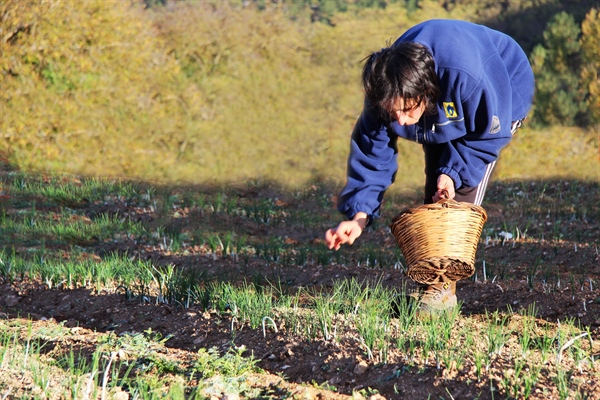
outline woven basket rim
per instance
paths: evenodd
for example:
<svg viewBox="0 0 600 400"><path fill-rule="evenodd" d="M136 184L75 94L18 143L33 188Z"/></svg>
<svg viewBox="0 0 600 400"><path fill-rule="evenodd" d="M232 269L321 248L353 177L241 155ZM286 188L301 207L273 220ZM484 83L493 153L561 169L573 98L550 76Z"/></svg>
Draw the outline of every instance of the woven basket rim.
<svg viewBox="0 0 600 400"><path fill-rule="evenodd" d="M487 213L483 207L467 202L459 202L452 199L443 199L435 203L425 204L415 207L409 207L404 209L394 217L393 216L391 225L393 225L406 214L412 214L436 210L448 209L451 210L471 210L479 214L482 218L482 222L487 221Z"/></svg>

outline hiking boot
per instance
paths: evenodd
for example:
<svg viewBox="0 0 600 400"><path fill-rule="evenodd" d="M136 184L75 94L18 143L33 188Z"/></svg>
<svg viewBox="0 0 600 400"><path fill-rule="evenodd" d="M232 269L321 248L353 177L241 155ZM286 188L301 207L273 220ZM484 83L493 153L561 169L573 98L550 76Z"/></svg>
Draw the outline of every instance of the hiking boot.
<svg viewBox="0 0 600 400"><path fill-rule="evenodd" d="M446 310L449 310L457 306L456 287L456 282L454 281L428 285L422 285L416 293L411 294L411 296L418 301L418 314L436 314Z"/></svg>

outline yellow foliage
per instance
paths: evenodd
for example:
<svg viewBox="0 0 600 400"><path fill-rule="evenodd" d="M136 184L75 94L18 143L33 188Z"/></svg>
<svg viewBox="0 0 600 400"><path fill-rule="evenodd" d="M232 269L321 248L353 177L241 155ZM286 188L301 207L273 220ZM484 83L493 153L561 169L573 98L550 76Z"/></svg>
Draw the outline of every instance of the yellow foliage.
<svg viewBox="0 0 600 400"><path fill-rule="evenodd" d="M600 124L600 79L599 75L600 67L600 9L591 9L582 24L582 31L581 44L584 62L582 73L582 82L588 82L589 99L586 100L589 107L591 118L596 124Z"/></svg>
<svg viewBox="0 0 600 400"><path fill-rule="evenodd" d="M155 157L161 154L175 163L175 156L164 152L164 145L154 130L167 124L163 116L167 110L175 115L183 114L182 107L165 97L177 97L179 68L176 61L162 52L161 43L150 21L144 18L142 6L121 2L64 0L36 1L8 0L2 7L2 51L0 55L2 95L0 104L3 116L0 125L4 140L1 146L24 166L62 165L62 169L86 173L114 174L129 173L120 166L124 149L132 146L145 148L145 152ZM148 157L142 161L147 165L152 163L152 158Z"/></svg>
<svg viewBox="0 0 600 400"><path fill-rule="evenodd" d="M319 177L343 184L350 132L363 104L360 83L361 60L401 34L409 26L429 18L474 18L468 7L458 6L449 13L435 0L418 1L420 7L408 15L403 4L391 4L385 9L365 9L332 16L333 26L292 21L279 9L260 11L250 8L237 8L225 2L171 2L168 7L145 10L138 1L72 0L1 0L0 7L0 151L8 154L20 167L98 175L123 176L155 180L204 183L222 183L251 179L269 179L285 185L298 185ZM401 142L399 179L402 186L421 185L422 155L419 145Z"/></svg>

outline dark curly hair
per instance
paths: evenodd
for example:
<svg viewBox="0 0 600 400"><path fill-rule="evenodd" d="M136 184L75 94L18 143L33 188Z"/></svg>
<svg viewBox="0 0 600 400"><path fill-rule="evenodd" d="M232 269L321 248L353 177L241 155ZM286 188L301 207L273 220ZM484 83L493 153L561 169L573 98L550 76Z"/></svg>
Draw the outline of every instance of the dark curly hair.
<svg viewBox="0 0 600 400"><path fill-rule="evenodd" d="M436 103L440 94L439 81L435 71L435 62L431 53L425 46L414 42L400 42L373 53L365 59L362 76L362 82L366 97L372 104L378 108L384 118L389 118L394 112L394 105L397 98L415 101L415 106L419 106L425 101L425 113L432 114L436 113Z"/></svg>

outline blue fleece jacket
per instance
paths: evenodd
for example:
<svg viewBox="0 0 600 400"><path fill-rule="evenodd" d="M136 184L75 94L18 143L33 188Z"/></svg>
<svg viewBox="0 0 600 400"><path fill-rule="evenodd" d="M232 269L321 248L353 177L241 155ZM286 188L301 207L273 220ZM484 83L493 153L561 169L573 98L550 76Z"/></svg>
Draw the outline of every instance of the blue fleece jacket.
<svg viewBox="0 0 600 400"><path fill-rule="evenodd" d="M379 216L379 210L385 191L394 181L398 165L396 139L400 137L422 144L446 144L437 172L452 177L456 188L477 186L483 177L486 165L496 160L500 152L511 140L511 122L525 118L531 107L534 90L534 77L526 54L512 38L500 32L470 22L454 20L431 20L419 24L405 32L396 42L417 42L427 47L431 52L435 61L441 92L437 105L438 111L436 115L424 115L416 125L402 126L396 121L390 123L381 119L376 111L367 101L352 133L350 154L348 159L346 184L339 196L338 209L350 219L360 210L374 216Z"/></svg>

